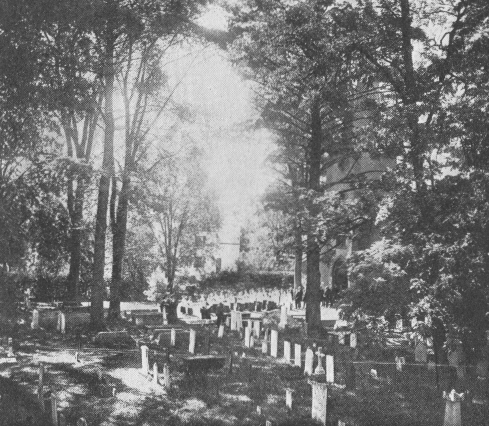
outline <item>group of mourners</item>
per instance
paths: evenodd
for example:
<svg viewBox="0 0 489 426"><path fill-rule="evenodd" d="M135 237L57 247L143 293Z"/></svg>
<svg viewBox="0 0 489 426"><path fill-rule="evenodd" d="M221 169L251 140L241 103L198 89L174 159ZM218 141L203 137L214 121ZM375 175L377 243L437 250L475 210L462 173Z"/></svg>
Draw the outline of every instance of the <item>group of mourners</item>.
<svg viewBox="0 0 489 426"><path fill-rule="evenodd" d="M321 306L332 307L334 303L338 300L339 292L339 288L331 289L330 287L326 287L322 293L321 302ZM300 286L296 293L294 298L295 304L295 309L300 309L305 306L306 297L307 289L305 293L302 286Z"/></svg>

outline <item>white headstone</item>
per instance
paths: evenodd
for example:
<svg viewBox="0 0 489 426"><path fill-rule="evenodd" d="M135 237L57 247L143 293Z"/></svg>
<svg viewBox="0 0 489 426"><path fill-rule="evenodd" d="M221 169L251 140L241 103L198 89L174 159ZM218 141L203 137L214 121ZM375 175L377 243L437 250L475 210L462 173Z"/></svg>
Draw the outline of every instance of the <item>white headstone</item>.
<svg viewBox="0 0 489 426"><path fill-rule="evenodd" d="M374 379L378 379L378 373L376 369L371 369L370 373L371 375Z"/></svg>
<svg viewBox="0 0 489 426"><path fill-rule="evenodd" d="M357 334L355 333L351 333L350 336L350 347L352 348L356 348L357 346Z"/></svg>
<svg viewBox="0 0 489 426"><path fill-rule="evenodd" d="M465 399L463 394L457 394L454 389L448 394L443 391L443 397L446 401L446 404L444 420L444 426L462 426L461 409L461 401Z"/></svg>
<svg viewBox="0 0 489 426"><path fill-rule="evenodd" d="M272 331L271 329L271 356L277 358L278 356L278 331L273 329Z"/></svg>
<svg viewBox="0 0 489 426"><path fill-rule="evenodd" d="M225 325L230 328L231 326L231 316L227 316L225 320Z"/></svg>
<svg viewBox="0 0 489 426"><path fill-rule="evenodd" d="M317 382L309 381L312 387L312 418L317 421L321 423L322 425L326 425L327 417L327 397L328 389L326 383L321 383Z"/></svg>
<svg viewBox="0 0 489 426"><path fill-rule="evenodd" d="M165 363L163 366L164 386L166 389L170 389L171 385L171 379L170 374L169 365Z"/></svg>
<svg viewBox="0 0 489 426"><path fill-rule="evenodd" d="M326 355L326 381L329 383L334 383L335 379L334 362L334 356L330 355Z"/></svg>
<svg viewBox="0 0 489 426"><path fill-rule="evenodd" d="M255 320L254 323L254 334L256 338L259 338L260 336L261 328L261 324L259 320Z"/></svg>
<svg viewBox="0 0 489 426"><path fill-rule="evenodd" d="M173 327L170 332L170 344L173 348L176 344L176 331Z"/></svg>
<svg viewBox="0 0 489 426"><path fill-rule="evenodd" d="M284 340L284 358L286 363L290 363L291 361L291 345L290 341L286 340Z"/></svg>
<svg viewBox="0 0 489 426"><path fill-rule="evenodd" d="M236 313L236 328L238 331L242 330L243 326L242 312L238 311Z"/></svg>
<svg viewBox="0 0 489 426"><path fill-rule="evenodd" d="M402 319L398 319L396 322L396 330L398 331L402 331L404 327L403 326L403 321Z"/></svg>
<svg viewBox="0 0 489 426"><path fill-rule="evenodd" d="M218 332L218 338L223 338L224 334L224 326L222 323L219 327Z"/></svg>
<svg viewBox="0 0 489 426"><path fill-rule="evenodd" d="M265 340L263 340L262 343L262 354L265 354L265 356L268 352L268 342Z"/></svg>
<svg viewBox="0 0 489 426"><path fill-rule="evenodd" d="M57 330L63 334L65 334L66 330L66 317L64 313L60 311L59 313L58 311L58 323Z"/></svg>
<svg viewBox="0 0 489 426"><path fill-rule="evenodd" d="M193 354L195 354L196 338L196 333L195 329L190 329L189 340L189 352Z"/></svg>
<svg viewBox="0 0 489 426"><path fill-rule="evenodd" d="M162 316L163 324L166 325L168 324L167 310L165 305L164 307L163 305L162 312Z"/></svg>
<svg viewBox="0 0 489 426"><path fill-rule="evenodd" d="M158 367L156 361L153 365L153 384L158 385Z"/></svg>
<svg viewBox="0 0 489 426"><path fill-rule="evenodd" d="M294 365L300 367L301 367L301 345L296 343L294 347Z"/></svg>
<svg viewBox="0 0 489 426"><path fill-rule="evenodd" d="M305 363L304 374L307 375L311 375L313 374L313 370L314 354L312 349L311 348L307 348L305 355Z"/></svg>
<svg viewBox="0 0 489 426"><path fill-rule="evenodd" d="M294 390L290 388L286 388L286 405L288 409L292 409L293 407L293 394Z"/></svg>
<svg viewBox="0 0 489 426"><path fill-rule="evenodd" d="M31 329L38 329L39 327L39 311L36 309L34 309L32 313L32 316Z"/></svg>
<svg viewBox="0 0 489 426"><path fill-rule="evenodd" d="M245 347L250 348L251 329L251 328L249 326L245 328L245 336L244 343Z"/></svg>
<svg viewBox="0 0 489 426"><path fill-rule="evenodd" d="M403 366L405 363L405 359L404 357L400 357L396 356L395 360L396 364L396 370L400 372L404 371L403 370Z"/></svg>
<svg viewBox="0 0 489 426"><path fill-rule="evenodd" d="M279 327L281 328L285 328L287 324L287 308L285 304L281 306L281 313Z"/></svg>
<svg viewBox="0 0 489 426"><path fill-rule="evenodd" d="M146 345L142 345L144 346L141 346L141 361L142 365L141 369L143 374L149 374L149 349Z"/></svg>
<svg viewBox="0 0 489 426"><path fill-rule="evenodd" d="M237 329L237 311L232 310L230 314L230 327L232 331L238 330Z"/></svg>

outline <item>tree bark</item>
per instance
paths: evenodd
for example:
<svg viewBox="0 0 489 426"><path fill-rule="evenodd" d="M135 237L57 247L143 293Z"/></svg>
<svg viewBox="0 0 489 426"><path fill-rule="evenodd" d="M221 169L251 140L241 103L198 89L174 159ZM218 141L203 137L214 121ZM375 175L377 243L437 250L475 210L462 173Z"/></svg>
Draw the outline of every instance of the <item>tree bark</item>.
<svg viewBox="0 0 489 426"><path fill-rule="evenodd" d="M294 232L295 248L295 254L294 277L294 294L302 285L302 265L303 259L302 236L302 230L299 224L296 224Z"/></svg>
<svg viewBox="0 0 489 426"><path fill-rule="evenodd" d="M307 279L305 300L306 304L306 317L307 329L309 336L317 333L321 326L320 297L321 293L320 284L320 247L314 232L309 225L307 237ZM313 101L311 108L311 136L308 149L308 188L313 194L317 194L320 189L321 163L322 149L322 130L320 100L316 98ZM319 212L314 200L311 200L310 211L311 216L315 217Z"/></svg>
<svg viewBox="0 0 489 426"><path fill-rule="evenodd" d="M104 149L102 169L99 186L95 233L94 244L94 253L93 276L91 292L91 319L92 327L99 329L103 327L104 323L104 314L103 305L105 289L104 271L105 267L105 259L107 216L110 191L111 178L113 174L114 164L113 149L115 128L114 123L113 102L114 80L115 75L114 70L114 41L110 36L106 42L106 60L104 72L105 85L104 102L104 120L105 124L104 141Z"/></svg>

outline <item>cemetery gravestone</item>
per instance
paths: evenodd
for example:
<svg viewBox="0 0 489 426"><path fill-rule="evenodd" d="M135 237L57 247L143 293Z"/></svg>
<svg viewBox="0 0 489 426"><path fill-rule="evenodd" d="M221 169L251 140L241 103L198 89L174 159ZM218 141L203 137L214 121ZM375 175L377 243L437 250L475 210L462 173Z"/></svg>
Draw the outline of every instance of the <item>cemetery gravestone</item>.
<svg viewBox="0 0 489 426"><path fill-rule="evenodd" d="M305 356L305 365L304 374L307 375L311 375L313 374L313 370L314 354L311 348L307 348Z"/></svg>
<svg viewBox="0 0 489 426"><path fill-rule="evenodd" d="M149 373L149 350L148 346L143 345L142 347L141 345L141 361L142 365L141 370L144 375L150 374Z"/></svg>
<svg viewBox="0 0 489 426"><path fill-rule="evenodd" d="M38 329L39 327L39 311L36 309L34 309L32 313L32 316L31 329Z"/></svg>
<svg viewBox="0 0 489 426"><path fill-rule="evenodd" d="M326 381L329 383L334 383L335 379L334 362L334 356L330 355L326 355Z"/></svg>
<svg viewBox="0 0 489 426"><path fill-rule="evenodd" d="M350 336L350 347L352 348L356 348L357 346L357 335L356 333L352 333Z"/></svg>
<svg viewBox="0 0 489 426"><path fill-rule="evenodd" d="M170 344L172 347L176 346L176 330L173 328L172 327L170 334Z"/></svg>
<svg viewBox="0 0 489 426"><path fill-rule="evenodd" d="M281 308L281 313L279 327L281 328L285 328L287 324L287 307L284 305L282 305Z"/></svg>
<svg viewBox="0 0 489 426"><path fill-rule="evenodd" d="M224 334L224 325L221 324L219 327L218 332L218 338L223 338Z"/></svg>
<svg viewBox="0 0 489 426"><path fill-rule="evenodd" d="M245 328L245 337L244 341L245 347L250 348L251 329L251 328L249 326Z"/></svg>
<svg viewBox="0 0 489 426"><path fill-rule="evenodd" d="M290 341L286 340L284 340L284 359L286 363L290 363L291 361L291 345Z"/></svg>
<svg viewBox="0 0 489 426"><path fill-rule="evenodd" d="M189 352L193 354L195 354L196 338L196 333L195 329L190 329L189 340Z"/></svg>
<svg viewBox="0 0 489 426"><path fill-rule="evenodd" d="M427 350L427 346L425 342L420 340L417 345L415 349L415 360L416 362L425 363L427 362L427 356L428 358Z"/></svg>
<svg viewBox="0 0 489 426"><path fill-rule="evenodd" d="M261 333L260 326L261 328L260 320L255 320L254 323L254 334L256 338L259 338L260 336L260 331Z"/></svg>
<svg viewBox="0 0 489 426"><path fill-rule="evenodd" d="M277 358L278 356L278 331L276 330L271 330L271 356Z"/></svg>
<svg viewBox="0 0 489 426"><path fill-rule="evenodd" d="M286 388L286 405L288 409L292 410L293 406L293 394L294 390L290 388Z"/></svg>
<svg viewBox="0 0 489 426"><path fill-rule="evenodd" d="M322 425L326 425L327 419L327 395L328 389L326 384L312 381L309 381L312 387L312 418L317 421L321 423Z"/></svg>
<svg viewBox="0 0 489 426"><path fill-rule="evenodd" d="M294 365L300 367L301 367L301 345L299 344L295 344L294 349Z"/></svg>
<svg viewBox="0 0 489 426"><path fill-rule="evenodd" d="M316 354L318 358L318 363L314 373L317 374L325 374L325 370L323 367L323 360L325 355L322 352L322 348L318 348Z"/></svg>
<svg viewBox="0 0 489 426"><path fill-rule="evenodd" d="M464 400L464 394L457 394L453 389L448 395L444 390L443 397L446 401L445 413L444 420L444 426L462 426L461 409L461 401Z"/></svg>

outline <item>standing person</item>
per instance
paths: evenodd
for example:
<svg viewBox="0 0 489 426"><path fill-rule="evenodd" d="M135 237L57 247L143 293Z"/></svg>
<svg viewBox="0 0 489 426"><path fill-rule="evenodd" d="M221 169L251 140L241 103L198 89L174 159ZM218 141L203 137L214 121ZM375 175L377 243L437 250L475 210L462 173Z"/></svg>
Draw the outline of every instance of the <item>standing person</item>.
<svg viewBox="0 0 489 426"><path fill-rule="evenodd" d="M326 307L328 307L332 306L332 292L330 287L327 287L325 291Z"/></svg>
<svg viewBox="0 0 489 426"><path fill-rule="evenodd" d="M296 309L300 309L301 307L303 296L303 290L302 286L300 286L296 294L295 299L295 305Z"/></svg>
<svg viewBox="0 0 489 426"><path fill-rule="evenodd" d="M225 315L224 314L224 308L222 302L218 304L217 310L216 314L217 318L216 324L217 322L217 327L219 330L220 325L224 322Z"/></svg>

